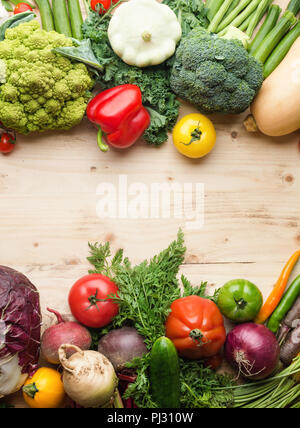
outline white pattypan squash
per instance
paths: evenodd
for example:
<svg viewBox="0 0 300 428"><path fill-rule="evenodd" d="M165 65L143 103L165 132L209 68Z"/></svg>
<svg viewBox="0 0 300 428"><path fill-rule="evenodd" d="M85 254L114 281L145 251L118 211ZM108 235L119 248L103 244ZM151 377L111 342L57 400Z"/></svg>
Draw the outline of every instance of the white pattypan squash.
<svg viewBox="0 0 300 428"><path fill-rule="evenodd" d="M161 4L155 0L132 0L122 4L117 8L110 22L108 30L108 35L111 46L115 53L127 64L139 67L144 67L161 64L175 53L176 46L180 39L182 34L181 26L175 14L167 5Z"/></svg>

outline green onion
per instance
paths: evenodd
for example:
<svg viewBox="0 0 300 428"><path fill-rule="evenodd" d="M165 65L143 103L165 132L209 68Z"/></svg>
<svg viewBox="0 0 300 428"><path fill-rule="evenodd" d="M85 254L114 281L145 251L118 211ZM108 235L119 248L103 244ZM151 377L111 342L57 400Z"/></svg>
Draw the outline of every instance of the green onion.
<svg viewBox="0 0 300 428"><path fill-rule="evenodd" d="M293 13L289 11L285 11L278 23L265 38L262 43L254 53L254 57L263 64L264 64L269 56L281 40L290 29L296 22L296 19Z"/></svg>
<svg viewBox="0 0 300 428"><path fill-rule="evenodd" d="M300 390L300 385L292 376L299 373L300 369L300 357L296 357L291 365L272 377L266 379L261 381L253 382L231 387L215 388L224 390L229 389L233 390L234 398L234 408L284 408L288 407L295 408L299 408Z"/></svg>
<svg viewBox="0 0 300 428"><path fill-rule="evenodd" d="M284 37L274 50L267 60L264 66L264 77L267 78L277 67L282 61L288 53L294 43L300 36L300 21L296 24L291 31Z"/></svg>

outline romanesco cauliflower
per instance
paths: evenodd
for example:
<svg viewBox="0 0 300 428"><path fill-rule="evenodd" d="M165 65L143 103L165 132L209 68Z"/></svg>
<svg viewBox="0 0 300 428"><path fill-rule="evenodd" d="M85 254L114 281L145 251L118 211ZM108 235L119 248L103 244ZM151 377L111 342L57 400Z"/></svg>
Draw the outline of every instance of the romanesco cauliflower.
<svg viewBox="0 0 300 428"><path fill-rule="evenodd" d="M35 20L7 30L4 41L0 42L0 61L6 61L6 76L5 83L0 86L0 121L7 128L12 129L20 133L25 134L36 131L40 132L57 129L67 130L80 123L85 113L87 103L90 96L89 91L93 88L94 82L84 64L75 63L52 52L52 48L72 46L72 40L54 31L48 32L41 30L38 22Z"/></svg>

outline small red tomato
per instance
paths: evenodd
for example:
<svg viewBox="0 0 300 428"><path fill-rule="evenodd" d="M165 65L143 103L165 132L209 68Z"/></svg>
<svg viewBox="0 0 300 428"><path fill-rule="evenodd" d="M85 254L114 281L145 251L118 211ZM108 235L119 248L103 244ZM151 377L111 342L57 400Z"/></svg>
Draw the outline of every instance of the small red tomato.
<svg viewBox="0 0 300 428"><path fill-rule="evenodd" d="M15 15L21 13L28 11L32 11L33 10L31 6L29 4L25 3L19 3L14 9L14 13Z"/></svg>
<svg viewBox="0 0 300 428"><path fill-rule="evenodd" d="M104 14L109 10L112 5L117 3L120 0L91 0L91 8L95 11L100 13L98 14Z"/></svg>
<svg viewBox="0 0 300 428"><path fill-rule="evenodd" d="M90 274L80 279L74 284L69 293L69 305L72 313L76 320L88 327L93 328L100 328L109 324L119 311L118 305L111 298L107 297L113 295L118 295L118 286L106 276L99 274Z"/></svg>
<svg viewBox="0 0 300 428"><path fill-rule="evenodd" d="M3 133L0 140L0 152L4 154L7 154L13 151L15 147L16 138L11 135L7 133Z"/></svg>

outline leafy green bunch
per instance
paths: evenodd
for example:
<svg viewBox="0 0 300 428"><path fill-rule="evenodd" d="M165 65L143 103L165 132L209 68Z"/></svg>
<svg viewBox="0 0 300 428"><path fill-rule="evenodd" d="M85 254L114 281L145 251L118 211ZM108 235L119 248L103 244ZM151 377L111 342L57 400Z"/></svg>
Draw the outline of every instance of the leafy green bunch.
<svg viewBox="0 0 300 428"><path fill-rule="evenodd" d="M109 329L121 327L125 325L133 326L145 339L145 343L149 351L156 340L165 334L165 321L170 312L170 307L174 300L186 296L194 295L215 300L216 296L206 296L206 289L207 283L203 282L194 288L185 276L181 276L181 282L177 278L180 267L183 263L186 250L182 231L179 231L177 238L169 247L151 259L133 267L128 258L124 258L123 251L119 250L112 256L109 243L103 244L89 244L91 254L88 260L95 268L89 273L101 273L111 278L117 285L119 289L118 296L112 296L119 306L119 313L114 319ZM197 407L229 407L232 402L232 392L225 390L213 391L214 387L228 386L231 382L227 376L219 375L197 362L187 362L180 359L181 369L181 387L182 391L181 406L186 408ZM137 372L137 380L129 386L125 394L125 398L133 398L139 407L156 407L151 396L151 387L148 374L149 364L149 354L141 358L136 359L128 366ZM107 330L102 330L99 334L104 334Z"/></svg>
<svg viewBox="0 0 300 428"><path fill-rule="evenodd" d="M176 98L176 95L171 91L169 83L170 73L170 67L167 62L158 66L150 67L144 69L128 65L121 60L113 51L110 45L107 32L110 19L110 13L101 16L95 12L91 12L83 25L83 34L85 39L90 39L92 46L93 53L98 61L103 67L103 72L98 73L98 83L105 89L124 84L134 84L140 87L143 97L143 104L148 107L151 115L151 124L144 136L145 140L149 143L155 145L160 145L167 140L167 134L173 127L177 119L179 111L179 103Z"/></svg>

